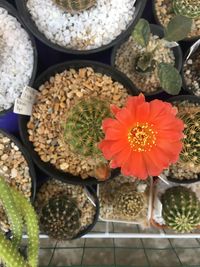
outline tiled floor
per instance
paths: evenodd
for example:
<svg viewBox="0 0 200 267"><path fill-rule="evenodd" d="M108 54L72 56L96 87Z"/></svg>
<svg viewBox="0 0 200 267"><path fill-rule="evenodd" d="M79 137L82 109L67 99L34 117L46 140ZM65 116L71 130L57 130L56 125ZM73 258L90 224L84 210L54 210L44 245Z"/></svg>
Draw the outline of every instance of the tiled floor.
<svg viewBox="0 0 200 267"><path fill-rule="evenodd" d="M198 239L128 239L105 239L102 238L98 239L81 239L68 242L57 242L47 239L41 239L40 250L40 267L58 267L56 266L65 267L71 266L110 267L127 267L131 266L140 267L175 267L179 266L190 267L200 267L200 243ZM115 224L111 224L109 230L113 232L119 233L148 232L154 233L157 231L151 229L143 230L133 225ZM105 223L99 222L93 231L96 232L105 232Z"/></svg>

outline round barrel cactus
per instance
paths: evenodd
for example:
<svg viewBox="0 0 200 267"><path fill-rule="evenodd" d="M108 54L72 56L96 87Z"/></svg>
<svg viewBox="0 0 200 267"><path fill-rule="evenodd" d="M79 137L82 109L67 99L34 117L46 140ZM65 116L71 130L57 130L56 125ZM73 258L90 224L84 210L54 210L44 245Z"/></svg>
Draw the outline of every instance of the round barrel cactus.
<svg viewBox="0 0 200 267"><path fill-rule="evenodd" d="M65 131L64 133L66 142L70 145L71 150L76 153L85 156L96 156L101 155L101 153L97 146L99 142L104 136L102 129L102 123L103 119L111 116L109 106L105 101L94 98L90 98L88 99L83 99L72 108L68 115L65 127Z"/></svg>
<svg viewBox="0 0 200 267"><path fill-rule="evenodd" d="M64 240L71 239L77 235L80 229L81 225L80 220L81 212L74 201L66 196L65 195L61 195L59 196L50 198L47 204L42 208L40 216L40 223L44 233L48 234L51 238L53 238L57 240Z"/></svg>
<svg viewBox="0 0 200 267"><path fill-rule="evenodd" d="M120 190L115 200L116 200L116 204L117 208L123 216L133 218L140 214L143 210L145 205L144 203L145 203L144 193L142 193L132 190L129 185L129 187L125 185L123 185L120 189Z"/></svg>
<svg viewBox="0 0 200 267"><path fill-rule="evenodd" d="M90 8L96 4L96 0L55 0L56 3L62 7L68 12L72 13L81 12L85 10Z"/></svg>
<svg viewBox="0 0 200 267"><path fill-rule="evenodd" d="M200 202L195 194L192 190L182 186L178 186L167 189L161 197L162 207L163 205L162 215L165 221L166 225L176 231L181 233L190 232L196 228L200 223Z"/></svg>
<svg viewBox="0 0 200 267"><path fill-rule="evenodd" d="M199 0L173 0L173 8L175 13L186 17L195 19L196 18L200 18L200 4Z"/></svg>

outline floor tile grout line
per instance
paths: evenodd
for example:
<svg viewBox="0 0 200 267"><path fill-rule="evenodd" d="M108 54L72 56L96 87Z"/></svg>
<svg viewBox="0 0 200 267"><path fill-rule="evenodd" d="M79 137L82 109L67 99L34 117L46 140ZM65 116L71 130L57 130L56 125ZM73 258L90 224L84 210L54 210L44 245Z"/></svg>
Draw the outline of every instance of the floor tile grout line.
<svg viewBox="0 0 200 267"><path fill-rule="evenodd" d="M49 261L48 265L49 267L51 263L55 254L56 249L58 242L57 240L53 249L51 257Z"/></svg>
<svg viewBox="0 0 200 267"><path fill-rule="evenodd" d="M145 246L144 245L143 241L140 237L140 241L141 241L144 252L148 265L148 267L152 267L152 266L148 257ZM140 234L140 230L138 225L137 224L137 229Z"/></svg>
<svg viewBox="0 0 200 267"><path fill-rule="evenodd" d="M84 239L83 251L81 259L81 266L83 266L83 258L84 260L85 251L86 239Z"/></svg>
<svg viewBox="0 0 200 267"><path fill-rule="evenodd" d="M169 242L172 249L172 252L173 250L175 254L178 259L178 260L180 264L180 266L184 266L183 265L178 255L178 254L175 249L170 239L169 238Z"/></svg>

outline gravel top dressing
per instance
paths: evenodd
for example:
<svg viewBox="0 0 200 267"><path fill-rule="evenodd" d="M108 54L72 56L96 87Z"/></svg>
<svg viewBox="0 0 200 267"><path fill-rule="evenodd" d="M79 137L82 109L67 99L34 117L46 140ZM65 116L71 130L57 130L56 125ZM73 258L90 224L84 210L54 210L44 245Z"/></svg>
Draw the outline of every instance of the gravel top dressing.
<svg viewBox="0 0 200 267"><path fill-rule="evenodd" d="M34 57L33 54L33 48L30 40L28 35L17 20L16 18L8 14L6 10L0 7L0 72L0 111L8 109L12 106L16 98L19 97L25 85L28 85L32 74Z"/></svg>
<svg viewBox="0 0 200 267"><path fill-rule="evenodd" d="M27 7L37 27L50 41L63 47L81 50L86 50L98 48L111 42L125 30L130 22L132 21L135 10L134 5L136 1L130 0L98 0L96 5L88 10L75 14L71 14L67 12L61 7L56 4L54 0L27 0Z"/></svg>

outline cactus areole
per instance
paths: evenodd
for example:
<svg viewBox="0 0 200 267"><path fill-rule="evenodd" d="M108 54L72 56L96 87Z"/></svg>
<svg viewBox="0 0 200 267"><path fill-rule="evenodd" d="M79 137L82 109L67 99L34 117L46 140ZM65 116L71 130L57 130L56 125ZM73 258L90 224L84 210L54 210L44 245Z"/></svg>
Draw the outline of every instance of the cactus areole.
<svg viewBox="0 0 200 267"><path fill-rule="evenodd" d="M200 4L199 0L173 0L173 8L175 13L186 17L196 19L200 18Z"/></svg>

